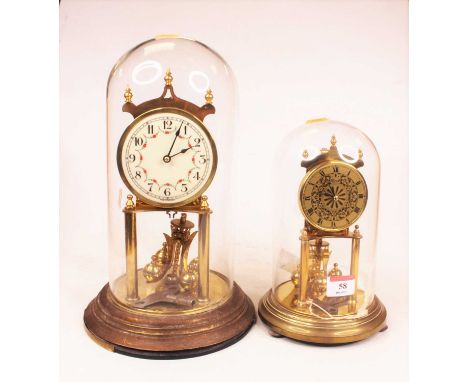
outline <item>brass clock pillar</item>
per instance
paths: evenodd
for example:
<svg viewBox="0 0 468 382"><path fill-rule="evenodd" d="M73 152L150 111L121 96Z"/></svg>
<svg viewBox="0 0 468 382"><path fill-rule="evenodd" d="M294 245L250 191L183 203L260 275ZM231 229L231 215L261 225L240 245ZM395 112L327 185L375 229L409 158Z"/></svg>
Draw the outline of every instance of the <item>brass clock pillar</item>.
<svg viewBox="0 0 468 382"><path fill-rule="evenodd" d="M128 195L126 205L124 209L125 221L125 239L126 261L127 291L127 301L134 301L138 300L138 284L137 279L138 275L137 262L137 238L135 206L134 204L132 195Z"/></svg>
<svg viewBox="0 0 468 382"><path fill-rule="evenodd" d="M209 248L210 234L209 236L210 228L210 217L211 211L208 211L209 209L206 196L203 196L201 202L201 208L208 213L199 215L199 228L200 232L199 237L199 246L198 250L199 256L199 302L207 302L209 295Z"/></svg>
<svg viewBox="0 0 468 382"><path fill-rule="evenodd" d="M298 306L304 306L307 302L307 294L309 279L309 273L308 275L309 266L308 262L309 258L309 240L306 229L301 232L300 242L301 240L300 263L299 286L299 293Z"/></svg>

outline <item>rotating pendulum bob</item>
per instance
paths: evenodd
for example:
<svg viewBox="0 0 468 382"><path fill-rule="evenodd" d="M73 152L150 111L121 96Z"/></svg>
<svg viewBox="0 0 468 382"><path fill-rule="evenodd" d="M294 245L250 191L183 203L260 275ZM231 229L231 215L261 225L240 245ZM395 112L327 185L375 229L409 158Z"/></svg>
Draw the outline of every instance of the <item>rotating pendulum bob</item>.
<svg viewBox="0 0 468 382"><path fill-rule="evenodd" d="M145 266L143 273L147 282L156 284L154 293L135 303L135 306L144 308L157 303L164 302L185 306L191 306L195 305L198 294L198 260L192 260L190 272L187 260L189 249L196 232L190 234L190 230L194 227L193 223L187 220L187 216L184 212L180 219L173 219L171 222L171 236L164 234L166 240L163 245L163 248L157 252L158 256L152 256L152 262Z"/></svg>
<svg viewBox="0 0 468 382"><path fill-rule="evenodd" d="M334 263L332 269L327 273L329 260L332 253L329 249L329 242L323 240L326 234L315 236L318 232L311 233L304 229L300 238L301 242L301 269L291 274L291 280L303 280L294 284L297 289L293 304L300 308L307 307L311 313L324 314L329 317L335 315L352 314L356 312L357 296L358 291L357 284L359 264L359 242L362 237L356 224L354 232L350 235L335 235L331 238L351 238L351 264L349 276L343 276L338 263ZM340 289L338 293L329 291L327 287L335 288L336 286Z"/></svg>

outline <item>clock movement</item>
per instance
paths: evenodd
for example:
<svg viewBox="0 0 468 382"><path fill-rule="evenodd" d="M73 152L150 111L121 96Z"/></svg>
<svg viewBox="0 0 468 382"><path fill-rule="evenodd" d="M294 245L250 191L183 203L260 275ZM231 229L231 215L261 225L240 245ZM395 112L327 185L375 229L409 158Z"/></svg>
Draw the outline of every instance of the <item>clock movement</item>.
<svg viewBox="0 0 468 382"><path fill-rule="evenodd" d="M228 65L218 54L199 42L172 36L161 36L138 45L122 57L111 71L107 91L107 152L110 280L85 310L84 322L90 336L107 349L124 354L148 358L181 358L201 355L221 349L241 339L255 321L255 312L251 301L231 278L229 266L232 231L230 220L230 170L234 129L235 87L233 76Z"/></svg>
<svg viewBox="0 0 468 382"><path fill-rule="evenodd" d="M277 183L274 187L282 206L274 232L274 249L277 257L273 287L259 302L259 316L268 326L273 336L284 336L312 343L335 344L359 341L379 331L386 329L386 309L374 293L374 279L380 171L379 157L373 144L367 136L357 129L345 124L324 119L309 121L288 135L280 146L275 167Z"/></svg>

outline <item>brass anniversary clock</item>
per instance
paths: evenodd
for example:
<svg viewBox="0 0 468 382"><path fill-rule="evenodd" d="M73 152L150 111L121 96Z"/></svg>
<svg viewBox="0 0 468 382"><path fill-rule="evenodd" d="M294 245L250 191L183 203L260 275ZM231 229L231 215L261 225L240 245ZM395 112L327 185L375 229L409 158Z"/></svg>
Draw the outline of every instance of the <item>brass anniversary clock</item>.
<svg viewBox="0 0 468 382"><path fill-rule="evenodd" d="M107 129L110 281L85 310L84 321L89 334L99 343L110 350L124 354L148 358L181 358L201 355L221 349L239 340L255 321L255 312L251 301L230 278L229 259L230 238L229 201L230 148L234 126L234 92L233 75L221 57L201 43L172 36L162 36L137 46L121 58L111 72L108 85L108 124ZM218 142L223 149L218 163ZM216 106L212 89L218 90ZM217 205L217 214L211 209L211 205ZM205 101L200 107L195 103L200 100Z"/></svg>
<svg viewBox="0 0 468 382"><path fill-rule="evenodd" d="M277 256L274 286L259 303L259 315L269 327L271 334L314 343L334 344L358 341L386 328L386 311L379 299L373 294L373 289L379 182L379 157L372 142L360 131L348 125L324 119L311 120L291 133L280 147L275 167L279 173L276 189L284 202L275 232L275 249ZM290 227L302 227L296 231Z"/></svg>

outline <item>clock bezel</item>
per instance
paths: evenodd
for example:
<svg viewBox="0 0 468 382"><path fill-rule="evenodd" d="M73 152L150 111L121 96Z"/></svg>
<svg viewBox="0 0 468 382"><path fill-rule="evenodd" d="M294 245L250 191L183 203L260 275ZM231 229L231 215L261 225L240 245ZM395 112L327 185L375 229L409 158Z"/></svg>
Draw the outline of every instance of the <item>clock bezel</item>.
<svg viewBox="0 0 468 382"><path fill-rule="evenodd" d="M218 158L216 145L211 134L208 129L200 119L184 110L172 107L161 107L149 110L141 114L132 121L127 127L120 138L117 149L117 165L120 176L125 185L131 193L132 193L140 200L152 206L165 209L171 209L177 207L185 206L191 203L201 196L211 184L217 170ZM144 119L150 115L162 114L160 113L166 113L175 114L187 118L197 125L203 132L207 138L213 154L211 171L202 187L196 193L185 199L171 203L160 203L148 198L132 185L125 175L122 160L122 151L124 148L124 143L132 130L137 125Z"/></svg>
<svg viewBox="0 0 468 382"><path fill-rule="evenodd" d="M339 232L349 228L352 225L361 217L366 208L368 199L368 189L366 181L363 175L356 167L349 163L339 160L331 160L320 164L307 171L301 181L299 188L298 196L299 208L303 216L308 223L313 227L319 230L326 232ZM332 166L334 165L343 166L353 171L357 172L362 181L365 189L365 193L364 204L360 212L355 219L345 226L342 226L338 228L332 228L324 227L310 220L304 210L304 207L302 202L302 198L304 191L305 186L307 182L312 176L326 167Z"/></svg>

